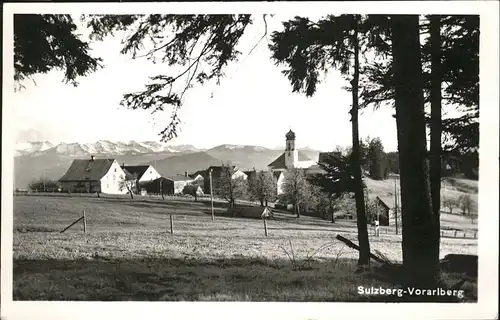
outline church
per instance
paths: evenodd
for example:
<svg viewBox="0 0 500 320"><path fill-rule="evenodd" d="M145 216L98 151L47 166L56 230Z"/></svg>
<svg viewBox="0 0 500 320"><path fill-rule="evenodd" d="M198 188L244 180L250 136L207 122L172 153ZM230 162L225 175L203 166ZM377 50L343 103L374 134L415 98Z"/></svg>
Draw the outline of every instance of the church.
<svg viewBox="0 0 500 320"><path fill-rule="evenodd" d="M293 168L297 168L308 169L313 170L318 168L317 162L312 160L302 153L296 148L296 137L295 133L291 130L285 135L286 140L286 144L285 151L276 159L268 165L268 169L272 172L274 176L277 180L278 195L282 193L282 186L284 179L284 173L289 169Z"/></svg>

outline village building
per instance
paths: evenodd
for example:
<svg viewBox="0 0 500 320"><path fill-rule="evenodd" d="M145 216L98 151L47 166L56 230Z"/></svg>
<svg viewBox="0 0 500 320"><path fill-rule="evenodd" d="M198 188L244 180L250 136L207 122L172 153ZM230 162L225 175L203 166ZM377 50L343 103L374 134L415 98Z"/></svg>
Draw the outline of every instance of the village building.
<svg viewBox="0 0 500 320"><path fill-rule="evenodd" d="M204 193L210 193L211 189L210 188L210 171L212 174L212 185L215 185L220 178L222 174L223 166L211 166L205 170L201 173L199 174L202 174L204 178L203 183L203 188ZM231 177L233 179L242 178L246 180L248 179L247 175L243 171L238 169L236 166L232 165L233 166L230 166L233 173Z"/></svg>
<svg viewBox="0 0 500 320"><path fill-rule="evenodd" d="M272 172L277 182L277 194L279 195L283 193L282 188L286 171L293 168L300 168L305 170L306 174L309 169L316 170L310 172L312 173L317 171L321 172L317 162L310 159L296 148L296 134L290 129L289 132L285 134L286 142L285 151L276 159L268 165L269 170Z"/></svg>
<svg viewBox="0 0 500 320"><path fill-rule="evenodd" d="M396 226L396 214L398 219L397 223L401 229L401 210L399 206L399 202L398 200L397 210L396 207L395 199L394 195L385 195L381 196L377 196L375 199L378 216L379 224L381 226Z"/></svg>
<svg viewBox="0 0 500 320"><path fill-rule="evenodd" d="M159 177L151 181L149 181L141 183L141 189L146 191L146 194L167 195L173 195L174 193L174 183L173 181L163 177Z"/></svg>
<svg viewBox="0 0 500 320"><path fill-rule="evenodd" d="M194 180L186 171L184 175L180 174L172 176L166 177L166 180L171 181L170 186L173 188L170 190L166 190L166 194L182 194L183 191L185 186L193 183L195 181Z"/></svg>
<svg viewBox="0 0 500 320"><path fill-rule="evenodd" d="M205 174L204 170L202 171L198 171L193 174L189 175L192 178L193 182L194 183L200 186L203 186L205 178Z"/></svg>
<svg viewBox="0 0 500 320"><path fill-rule="evenodd" d="M67 171L59 180L61 184L62 191L69 192L85 192L94 193L94 192L110 194L124 194L128 192L127 188L125 187L124 182L134 178L122 169L116 159L97 159L93 156L89 159L75 159L72 163Z"/></svg>
<svg viewBox="0 0 500 320"><path fill-rule="evenodd" d="M274 172L281 171L285 171L291 168L308 168L317 164L316 162L310 159L296 148L296 134L291 130L285 135L286 141L286 147L284 152L276 159L268 165L269 170Z"/></svg>
<svg viewBox="0 0 500 320"><path fill-rule="evenodd" d="M151 182L162 177L158 172L153 166L149 165L128 165L122 164L121 168L132 176L134 177L133 188L135 193L139 193L143 187L145 183Z"/></svg>
<svg viewBox="0 0 500 320"><path fill-rule="evenodd" d="M257 174L257 172L254 168L253 170L243 171L243 173L247 176L247 180L249 181L256 178Z"/></svg>
<svg viewBox="0 0 500 320"><path fill-rule="evenodd" d="M140 183L153 181L154 180L161 177L161 175L153 166L149 165L128 165L122 164L122 168L131 174L137 177L137 181Z"/></svg>

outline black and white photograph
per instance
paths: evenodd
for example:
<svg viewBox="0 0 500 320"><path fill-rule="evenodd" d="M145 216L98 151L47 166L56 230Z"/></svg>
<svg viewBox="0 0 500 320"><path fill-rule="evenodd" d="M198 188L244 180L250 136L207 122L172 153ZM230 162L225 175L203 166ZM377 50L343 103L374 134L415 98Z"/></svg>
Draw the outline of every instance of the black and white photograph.
<svg viewBox="0 0 500 320"><path fill-rule="evenodd" d="M476 5L466 1L449 1L448 5L417 3L409 6L375 3L343 3L342 8L326 2L323 9L305 3L243 4L174 3L154 6L134 4L8 4L4 11L2 166L2 319L29 319L30 302L46 311L31 316L46 315L52 303L62 308L54 319L80 317L91 309L71 302L167 302L162 313L181 302L205 302L187 307L191 313L211 305L213 312L229 306L221 302L246 302L226 315L236 318L252 315L254 302L287 302L280 308L299 311L299 302L322 303L308 319L323 309L330 318L341 305L343 312L367 312L364 316L389 318L388 314L367 311L374 307L411 317L469 319L498 317L498 36L498 2L484 1ZM113 305L125 317L150 314L149 303L127 315L128 304ZM306 311L288 314L287 318L307 319ZM277 314L269 313L258 317L278 318ZM172 318L189 317L181 312Z"/></svg>

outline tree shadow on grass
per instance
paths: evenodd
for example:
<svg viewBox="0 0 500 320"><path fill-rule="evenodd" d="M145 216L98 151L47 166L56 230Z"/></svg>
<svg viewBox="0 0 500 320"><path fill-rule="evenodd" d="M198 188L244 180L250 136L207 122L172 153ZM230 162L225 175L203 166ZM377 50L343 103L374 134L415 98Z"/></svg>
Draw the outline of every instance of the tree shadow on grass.
<svg viewBox="0 0 500 320"><path fill-rule="evenodd" d="M326 261L250 259L246 258L216 259L196 259L192 258L178 259L153 258L129 260L113 260L97 258L90 260L14 260L14 290L13 294L14 300L33 300L56 301L64 300L107 301L283 301L336 302L375 301L379 302L402 301L398 296L368 296L358 294L359 286L388 288L394 285L375 278L372 271L361 273L356 273L356 261L349 259L333 259ZM467 290L465 301L477 300L477 286L471 285Z"/></svg>

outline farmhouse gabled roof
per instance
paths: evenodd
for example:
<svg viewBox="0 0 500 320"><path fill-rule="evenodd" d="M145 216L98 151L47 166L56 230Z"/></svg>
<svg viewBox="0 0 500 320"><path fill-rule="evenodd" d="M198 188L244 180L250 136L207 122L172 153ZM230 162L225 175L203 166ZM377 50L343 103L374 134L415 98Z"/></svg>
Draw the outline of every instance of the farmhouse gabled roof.
<svg viewBox="0 0 500 320"><path fill-rule="evenodd" d="M122 170L125 172L126 180L135 180L140 178L136 176L137 175L131 173L122 167Z"/></svg>
<svg viewBox="0 0 500 320"><path fill-rule="evenodd" d="M379 204L383 206L387 209L394 209L395 200L394 202L394 196L376 196L376 200L380 203Z"/></svg>
<svg viewBox="0 0 500 320"><path fill-rule="evenodd" d="M199 175L202 175L200 176L205 177L207 174L207 170L199 170L194 173L189 175L190 177L194 179L195 178Z"/></svg>
<svg viewBox="0 0 500 320"><path fill-rule="evenodd" d="M268 165L268 166L273 168L276 169L286 169L285 162L285 153L282 153L278 158ZM298 161L310 161L311 159L304 154L302 152L298 151Z"/></svg>
<svg viewBox="0 0 500 320"><path fill-rule="evenodd" d="M107 173L110 169L115 159L75 159L67 171L58 181L97 181L103 178Z"/></svg>
<svg viewBox="0 0 500 320"><path fill-rule="evenodd" d="M150 166L151 165L133 165L129 166L121 166L122 169L127 172L133 175L136 175L137 179L140 179Z"/></svg>

